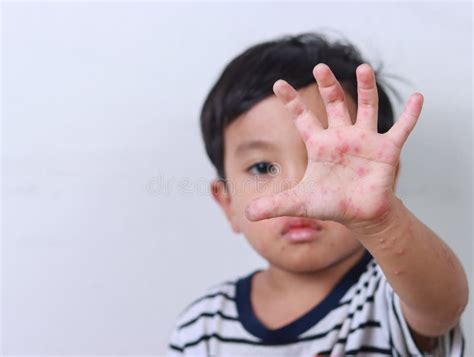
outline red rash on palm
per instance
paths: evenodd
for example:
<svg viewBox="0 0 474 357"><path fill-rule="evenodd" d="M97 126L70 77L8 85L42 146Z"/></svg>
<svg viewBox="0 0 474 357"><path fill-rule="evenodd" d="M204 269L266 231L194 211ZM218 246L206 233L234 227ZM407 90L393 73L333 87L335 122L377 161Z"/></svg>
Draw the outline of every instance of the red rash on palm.
<svg viewBox="0 0 474 357"><path fill-rule="evenodd" d="M366 98L361 101L365 110L358 112L355 123L345 105L340 84L326 67L326 75L322 75L316 79L328 116L327 127L316 117L306 105L295 88L288 83L280 83L273 90L291 114L307 149L308 164L301 188L305 188L304 184L310 184L310 192L291 187L291 196L287 193L278 193L272 197L268 196L260 198L251 210L252 220L289 215L333 220L345 223L378 221L385 218L388 208L393 202L394 193L388 188L393 186L396 167L400 157L400 150L415 124L421 110L422 101L409 101L401 117L388 132L382 135L377 132L377 107L373 105L378 101L374 74L365 74L365 88ZM325 198L314 197L318 193Z"/></svg>
<svg viewBox="0 0 474 357"><path fill-rule="evenodd" d="M338 207L341 212L345 212L347 209L348 204L347 203L345 199L339 202Z"/></svg>
<svg viewBox="0 0 474 357"><path fill-rule="evenodd" d="M349 199L344 199L340 201L338 205L341 212L346 212L346 210L352 211L358 214L361 212L361 209L352 203L352 198L347 198Z"/></svg>
<svg viewBox="0 0 474 357"><path fill-rule="evenodd" d="M306 142L311 136L311 134L307 131L305 131L301 133L301 135L304 141Z"/></svg>
<svg viewBox="0 0 474 357"><path fill-rule="evenodd" d="M324 153L325 151L325 147L322 145L318 148L317 157L321 157Z"/></svg>
<svg viewBox="0 0 474 357"><path fill-rule="evenodd" d="M358 176L358 177L362 177L368 174L371 171L368 168L364 167L358 167L356 170L356 172Z"/></svg>
<svg viewBox="0 0 474 357"><path fill-rule="evenodd" d="M338 150L340 154L342 154L347 153L349 149L349 145L346 143L344 143L338 147Z"/></svg>
<svg viewBox="0 0 474 357"><path fill-rule="evenodd" d="M349 145L348 143L344 143L339 145L336 149L336 151L331 154L331 161L332 161L338 164L345 164L346 162L344 159L344 154L346 154L349 150ZM324 148L321 146L318 150L318 156L319 156L324 152Z"/></svg>

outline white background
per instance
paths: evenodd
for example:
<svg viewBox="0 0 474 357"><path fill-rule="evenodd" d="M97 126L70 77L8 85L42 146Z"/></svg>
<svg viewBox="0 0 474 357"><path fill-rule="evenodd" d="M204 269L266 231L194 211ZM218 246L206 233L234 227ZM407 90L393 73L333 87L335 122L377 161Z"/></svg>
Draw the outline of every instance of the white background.
<svg viewBox="0 0 474 357"><path fill-rule="evenodd" d="M207 190L207 183L215 174L205 154L198 123L202 102L225 64L250 45L284 34L318 30L337 36L338 31L355 43L373 64L383 61L387 72L403 76L412 83L392 82L406 97L415 90L424 93L425 105L419 122L404 148L397 194L412 211L445 240L462 260L472 286L472 5L468 3L285 3L159 3L29 3L3 3L2 34L2 295L2 353L7 354L154 354L163 354L177 313L208 286L265 265L241 236L235 236ZM467 341L473 340L472 301L463 318ZM398 117L403 104L395 102ZM468 342L466 357L474 353ZM160 184L168 183L168 194Z"/></svg>

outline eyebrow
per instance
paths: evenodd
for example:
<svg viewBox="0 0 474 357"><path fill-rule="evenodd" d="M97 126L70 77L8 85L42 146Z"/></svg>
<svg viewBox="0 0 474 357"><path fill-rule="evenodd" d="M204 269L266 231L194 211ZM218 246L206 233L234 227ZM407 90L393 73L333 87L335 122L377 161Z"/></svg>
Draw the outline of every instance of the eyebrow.
<svg viewBox="0 0 474 357"><path fill-rule="evenodd" d="M238 145L234 152L236 154L241 154L246 151L257 150L265 150L269 151L275 148L275 146L272 142L256 139L258 140L250 140L242 143Z"/></svg>

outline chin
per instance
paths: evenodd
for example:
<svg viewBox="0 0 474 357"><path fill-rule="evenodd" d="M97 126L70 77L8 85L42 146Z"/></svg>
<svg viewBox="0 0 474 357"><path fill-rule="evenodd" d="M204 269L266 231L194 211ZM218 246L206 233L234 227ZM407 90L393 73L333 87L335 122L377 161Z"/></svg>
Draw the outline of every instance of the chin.
<svg viewBox="0 0 474 357"><path fill-rule="evenodd" d="M316 257L312 259L308 258L304 259L300 259L292 257L286 257L282 256L277 259L267 259L271 264L280 269L288 272L301 274L312 273L323 270L337 263L338 259L334 259L334 256L332 259Z"/></svg>
<svg viewBox="0 0 474 357"><path fill-rule="evenodd" d="M302 274L316 273L316 272L324 270L334 266L360 251L361 247L358 246L351 250L347 250L339 252L330 252L319 250L317 253L308 249L303 252L297 252L300 254L284 254L290 252L284 252L283 254L273 257L264 257L269 263L278 268L288 272Z"/></svg>

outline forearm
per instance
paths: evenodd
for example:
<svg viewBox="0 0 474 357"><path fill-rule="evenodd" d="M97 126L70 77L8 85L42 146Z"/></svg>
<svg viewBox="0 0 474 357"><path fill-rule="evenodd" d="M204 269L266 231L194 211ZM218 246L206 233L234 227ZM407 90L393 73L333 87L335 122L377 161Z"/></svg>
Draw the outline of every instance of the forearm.
<svg viewBox="0 0 474 357"><path fill-rule="evenodd" d="M458 259L449 247L431 230L403 205L402 201L395 197L391 208L381 221L369 227L355 227L357 237L373 256L384 272L388 281L400 298L405 311L409 317L412 327L425 334L434 336L445 332L456 323L467 302L468 288L465 273Z"/></svg>

